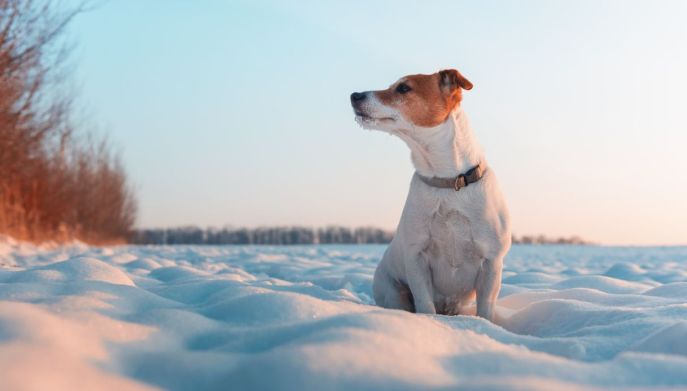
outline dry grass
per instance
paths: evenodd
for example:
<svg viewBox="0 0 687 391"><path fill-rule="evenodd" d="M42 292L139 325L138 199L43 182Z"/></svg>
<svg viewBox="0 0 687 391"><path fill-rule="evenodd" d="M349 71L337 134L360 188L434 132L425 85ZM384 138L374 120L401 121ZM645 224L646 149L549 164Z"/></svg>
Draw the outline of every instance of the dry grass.
<svg viewBox="0 0 687 391"><path fill-rule="evenodd" d="M71 100L67 95L59 93L66 72L64 67L67 51L64 44L59 38L66 25L82 9L59 11L58 3L47 0L0 0L0 232L22 239L35 241L79 239L93 243L107 243L125 240L134 223L137 204L128 184L126 174L117 157L113 155L105 142L84 141L84 134L79 137L70 118Z"/></svg>

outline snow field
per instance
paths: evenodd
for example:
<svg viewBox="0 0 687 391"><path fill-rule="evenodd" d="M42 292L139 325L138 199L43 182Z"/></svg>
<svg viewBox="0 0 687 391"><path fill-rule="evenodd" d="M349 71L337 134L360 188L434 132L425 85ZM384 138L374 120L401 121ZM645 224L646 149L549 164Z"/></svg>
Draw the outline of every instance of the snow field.
<svg viewBox="0 0 687 391"><path fill-rule="evenodd" d="M49 389L280 389L285 390L410 389L624 389L687 388L687 248L621 248L562 246L514 246L506 260L496 325L472 316L425 316L374 307L371 297L372 274L386 246L212 247L139 247L35 246L6 239L0 241L0 390Z"/></svg>

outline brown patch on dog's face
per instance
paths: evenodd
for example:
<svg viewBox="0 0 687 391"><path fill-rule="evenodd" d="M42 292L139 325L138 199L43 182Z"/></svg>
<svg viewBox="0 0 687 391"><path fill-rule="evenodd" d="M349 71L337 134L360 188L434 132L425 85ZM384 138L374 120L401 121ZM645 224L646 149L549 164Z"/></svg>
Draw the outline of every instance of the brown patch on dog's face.
<svg viewBox="0 0 687 391"><path fill-rule="evenodd" d="M462 89L469 90L474 86L456 70L451 69L428 75L421 74L407 76L401 79L385 90L375 91L374 93L381 103L397 110L403 115L405 119L419 126L426 127L434 127L444 122L452 111L460 104L462 97Z"/></svg>

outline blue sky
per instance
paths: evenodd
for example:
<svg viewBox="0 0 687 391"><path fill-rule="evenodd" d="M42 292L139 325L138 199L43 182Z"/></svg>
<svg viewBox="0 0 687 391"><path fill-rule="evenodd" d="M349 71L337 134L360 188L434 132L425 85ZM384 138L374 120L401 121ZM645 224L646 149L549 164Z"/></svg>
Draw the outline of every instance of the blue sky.
<svg viewBox="0 0 687 391"><path fill-rule="evenodd" d="M687 134L686 110L687 72L687 1L496 1L492 2L318 1L293 2L241 1L151 1L121 0L107 2L78 18L69 31L75 44L76 79L83 115L112 141L121 151L140 198L140 227L194 224L202 226L319 225L333 224L396 227L413 171L406 146L398 139L360 129L354 122L347 96L354 91L383 88L402 75L457 67L476 87L465 95L464 106L492 167L496 170L510 206L516 234L579 235L599 242L617 244L687 244Z"/></svg>

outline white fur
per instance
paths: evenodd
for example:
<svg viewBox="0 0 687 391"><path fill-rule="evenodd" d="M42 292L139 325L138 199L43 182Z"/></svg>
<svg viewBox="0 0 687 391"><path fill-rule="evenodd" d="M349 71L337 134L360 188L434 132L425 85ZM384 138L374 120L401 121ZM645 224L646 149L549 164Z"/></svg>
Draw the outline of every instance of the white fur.
<svg viewBox="0 0 687 391"><path fill-rule="evenodd" d="M493 170L487 166L483 151L476 141L466 115L459 105L444 123L432 128L419 127L408 121L396 110L379 102L372 93L368 93L363 108L369 118L357 116L356 121L365 128L385 131L398 136L407 143L411 150L413 163L418 173L428 177L454 177L469 170L480 162L487 167L485 175L481 180L458 191L430 187L414 175L411 181L410 189L396 234L375 272L373 289L375 300L380 306L424 313L458 314L476 293L477 315L492 320L494 302L500 289L503 259L512 244L508 211Z"/></svg>

